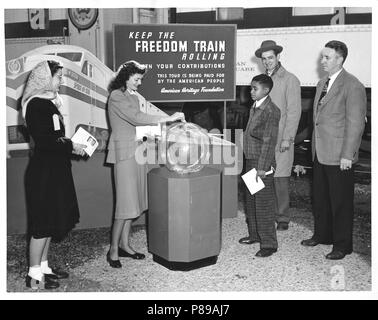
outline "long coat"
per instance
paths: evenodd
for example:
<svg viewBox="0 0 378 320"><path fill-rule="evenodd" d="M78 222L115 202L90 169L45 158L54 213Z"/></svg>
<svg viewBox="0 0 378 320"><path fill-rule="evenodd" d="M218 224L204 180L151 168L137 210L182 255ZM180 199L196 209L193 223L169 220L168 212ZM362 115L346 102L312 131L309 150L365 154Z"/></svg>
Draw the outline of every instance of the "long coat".
<svg viewBox="0 0 378 320"><path fill-rule="evenodd" d="M331 87L328 93L325 95L321 105L318 105L321 92L328 77L321 79L318 84L314 104L313 113L314 127L312 141L313 160L316 152L319 163L327 165L339 165L341 158L349 159L355 164L358 160L358 153L364 129L367 104L366 93L365 89L361 82L355 77L343 69L337 77Z"/></svg>
<svg viewBox="0 0 378 320"><path fill-rule="evenodd" d="M294 159L294 146L292 143L289 150L282 153L279 150L282 140L287 140L294 142L301 114L301 98L300 83L297 77L281 66L272 77L274 85L269 95L281 112L281 117L279 125L279 129L275 154L276 158L276 166L275 177L287 177L291 175L292 167Z"/></svg>
<svg viewBox="0 0 378 320"><path fill-rule="evenodd" d="M79 222L79 209L71 169L72 142L65 137L65 131L61 116L55 104L49 100L38 98L33 98L28 104L26 115L27 128L34 142L34 146L31 158L25 174L25 187L28 215L28 232L35 238L39 238L52 237L56 240L62 240L69 231L74 228L75 224ZM58 126L55 119L55 126L53 118L60 119Z"/></svg>

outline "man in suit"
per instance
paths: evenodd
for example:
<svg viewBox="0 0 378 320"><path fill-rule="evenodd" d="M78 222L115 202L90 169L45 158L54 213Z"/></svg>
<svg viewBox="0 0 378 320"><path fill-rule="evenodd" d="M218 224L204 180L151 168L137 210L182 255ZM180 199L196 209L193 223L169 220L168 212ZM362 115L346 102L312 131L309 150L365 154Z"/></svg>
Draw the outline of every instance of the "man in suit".
<svg viewBox="0 0 378 320"><path fill-rule="evenodd" d="M314 231L312 238L300 242L305 246L315 246L319 244L333 244L333 250L326 255L326 259L337 260L342 259L353 251L352 238L353 225L354 171L354 165L358 160L358 153L365 124L366 108L366 94L365 89L358 79L349 73L343 68L348 52L347 46L342 42L334 40L327 43L321 52L321 64L328 75L318 82L314 103L313 113L314 127L312 141L312 149L314 165L313 196Z"/></svg>
<svg viewBox="0 0 378 320"><path fill-rule="evenodd" d="M255 102L250 112L250 115L246 129L244 133L244 149L246 161L246 172L254 168L257 170L256 180L259 176L263 181L266 187L252 195L246 193L246 213L249 236L240 239L238 243L247 244L260 243L260 249L256 254L257 257L268 257L277 251L277 242L275 225L274 206L275 201L273 177L265 173L271 170L271 167L275 165L275 148L277 140L279 122L280 118L280 110L272 101L269 94L273 85L272 79L265 74L261 74L252 78L251 89L251 94L252 98Z"/></svg>
<svg viewBox="0 0 378 320"><path fill-rule="evenodd" d="M280 57L283 47L278 45L272 40L267 40L262 42L261 47L255 53L256 57L261 58L262 63L266 70L266 74L272 78L274 85L270 95L272 100L280 110L281 114L277 143L275 153L276 166L274 177L274 182L276 201L276 213L277 230L284 231L288 229L290 220L289 209L289 184L294 158L294 141L301 114L301 96L300 83L297 77L293 74L287 71L280 63Z"/></svg>

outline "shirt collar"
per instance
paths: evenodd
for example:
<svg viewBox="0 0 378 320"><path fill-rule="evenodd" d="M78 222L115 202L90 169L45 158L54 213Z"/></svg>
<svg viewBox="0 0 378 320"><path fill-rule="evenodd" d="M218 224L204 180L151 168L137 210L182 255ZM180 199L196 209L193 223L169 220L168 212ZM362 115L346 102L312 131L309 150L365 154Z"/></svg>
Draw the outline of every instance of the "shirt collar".
<svg viewBox="0 0 378 320"><path fill-rule="evenodd" d="M281 68L281 64L279 60L275 68L269 73L267 69L266 72L266 74L270 76L271 78L276 72L277 74L277 71Z"/></svg>
<svg viewBox="0 0 378 320"><path fill-rule="evenodd" d="M335 73L331 76L329 76L329 81L328 88L327 92L328 92L334 82L339 74L340 74L343 69L342 67L340 70Z"/></svg>
<svg viewBox="0 0 378 320"><path fill-rule="evenodd" d="M130 95L136 95L136 91L128 89L127 90Z"/></svg>
<svg viewBox="0 0 378 320"><path fill-rule="evenodd" d="M343 69L342 67L340 70L339 70L331 76L329 76L330 81L334 81L336 78L340 73Z"/></svg>
<svg viewBox="0 0 378 320"><path fill-rule="evenodd" d="M263 102L267 99L268 95L264 97L257 101L256 102L255 108L257 108L261 106Z"/></svg>

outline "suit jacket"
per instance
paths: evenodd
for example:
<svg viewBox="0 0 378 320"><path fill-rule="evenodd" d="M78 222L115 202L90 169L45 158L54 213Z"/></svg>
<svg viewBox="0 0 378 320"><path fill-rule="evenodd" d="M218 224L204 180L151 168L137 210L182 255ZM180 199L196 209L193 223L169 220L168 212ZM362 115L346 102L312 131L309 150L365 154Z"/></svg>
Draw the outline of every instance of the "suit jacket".
<svg viewBox="0 0 378 320"><path fill-rule="evenodd" d="M133 157L138 144L135 140L136 132L136 126L156 124L161 118L161 116L149 115L140 111L139 102L137 95L130 94L127 90L123 92L122 90L118 89L111 92L108 103L108 112L111 130L111 134L109 139L107 161L109 163L115 163Z"/></svg>
<svg viewBox="0 0 378 320"><path fill-rule="evenodd" d="M281 114L276 149L276 157L277 167L274 177L287 177L291 175L292 168L294 157L294 147L292 144L288 151L281 153L279 149L281 144L282 140L288 140L294 142L302 110L301 103L301 95L300 82L296 76L287 71L282 65L272 77L274 85L269 95L273 101L280 110Z"/></svg>
<svg viewBox="0 0 378 320"><path fill-rule="evenodd" d="M365 88L358 79L343 69L337 77L328 92L324 97L321 105L318 105L320 95L328 76L320 80L317 86L314 102L313 112L314 128L312 138L312 156L314 160L315 152L319 162L326 165L339 165L341 158L349 159L355 164L358 160L358 153L364 129L367 104Z"/></svg>
<svg viewBox="0 0 378 320"><path fill-rule="evenodd" d="M278 132L280 117L280 110L272 101L269 95L266 99L255 111L251 107L250 115L246 129L244 133L244 150L246 159L252 159L257 161L258 165L256 170L270 171L271 166L275 166L275 148L277 141Z"/></svg>

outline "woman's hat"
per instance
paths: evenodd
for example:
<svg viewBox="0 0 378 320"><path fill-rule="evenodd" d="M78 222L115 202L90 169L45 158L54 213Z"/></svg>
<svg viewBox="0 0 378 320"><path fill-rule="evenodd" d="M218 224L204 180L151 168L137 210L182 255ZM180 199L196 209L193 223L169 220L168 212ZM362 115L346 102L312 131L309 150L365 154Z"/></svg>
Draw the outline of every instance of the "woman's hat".
<svg viewBox="0 0 378 320"><path fill-rule="evenodd" d="M270 50L274 50L278 53L280 53L283 49L283 47L276 44L276 42L272 40L267 40L263 41L260 48L254 52L256 57L261 58L262 53Z"/></svg>

